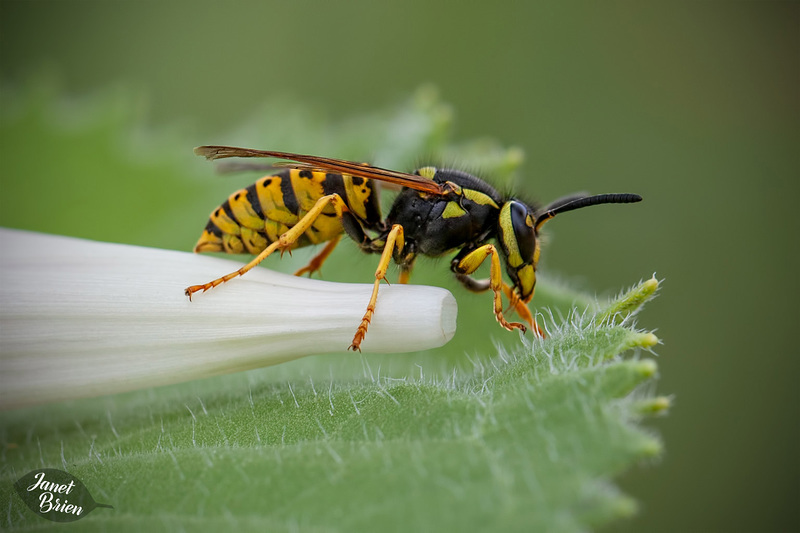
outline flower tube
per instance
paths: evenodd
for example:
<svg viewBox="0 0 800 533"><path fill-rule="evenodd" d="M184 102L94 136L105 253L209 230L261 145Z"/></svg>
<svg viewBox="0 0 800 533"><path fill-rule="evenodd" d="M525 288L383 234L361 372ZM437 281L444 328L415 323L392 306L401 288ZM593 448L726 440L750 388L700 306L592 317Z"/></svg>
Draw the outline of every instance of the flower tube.
<svg viewBox="0 0 800 533"><path fill-rule="evenodd" d="M135 390L282 363L308 355L345 351L369 302L372 284L345 284L301 278L260 268L188 301L183 291L186 286L239 268L239 262L181 252L99 242L0 228L0 271L4 280L0 286L0 409ZM377 309L362 348L365 353L384 353L430 349L447 343L455 333L457 305L449 291L435 287L407 285L381 286Z"/></svg>

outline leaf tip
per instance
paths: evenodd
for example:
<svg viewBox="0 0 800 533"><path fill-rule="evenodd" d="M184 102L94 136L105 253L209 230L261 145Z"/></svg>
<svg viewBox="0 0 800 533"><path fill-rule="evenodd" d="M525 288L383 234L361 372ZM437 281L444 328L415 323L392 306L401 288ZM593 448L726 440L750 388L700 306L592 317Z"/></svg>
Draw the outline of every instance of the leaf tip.
<svg viewBox="0 0 800 533"><path fill-rule="evenodd" d="M611 323L617 323L638 312L646 302L653 298L659 287L660 283L653 274L651 278L638 284L619 296L608 304L598 315L602 322L607 320Z"/></svg>
<svg viewBox="0 0 800 533"><path fill-rule="evenodd" d="M629 331L625 341L625 348L628 349L638 348L649 349L660 343L660 339L656 335L651 332L643 332Z"/></svg>
<svg viewBox="0 0 800 533"><path fill-rule="evenodd" d="M641 284L640 288L642 292L648 295L652 295L656 292L658 288L660 283L656 278L654 273L653 277L652 277Z"/></svg>
<svg viewBox="0 0 800 533"><path fill-rule="evenodd" d="M659 440L653 437L649 437L642 440L637 450L638 453L641 457L650 459L660 457L663 451L663 445Z"/></svg>
<svg viewBox="0 0 800 533"><path fill-rule="evenodd" d="M633 365L635 370L638 372L641 377L645 378L649 378L653 377L656 373L658 369L656 362L650 359L647 359L638 361Z"/></svg>
<svg viewBox="0 0 800 533"><path fill-rule="evenodd" d="M642 333L637 335L638 339L637 346L644 348L650 348L660 343L660 339L654 334L650 332Z"/></svg>
<svg viewBox="0 0 800 533"><path fill-rule="evenodd" d="M672 402L671 398L666 396L660 396L656 397L650 398L637 402L635 407L636 411L643 415L661 415L666 413L671 408Z"/></svg>

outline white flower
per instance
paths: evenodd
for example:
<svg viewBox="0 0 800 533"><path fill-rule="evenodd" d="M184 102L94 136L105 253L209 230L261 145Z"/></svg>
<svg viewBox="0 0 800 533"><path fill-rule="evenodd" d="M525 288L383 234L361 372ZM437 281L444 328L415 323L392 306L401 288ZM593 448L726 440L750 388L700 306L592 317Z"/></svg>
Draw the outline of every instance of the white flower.
<svg viewBox="0 0 800 533"><path fill-rule="evenodd" d="M348 347L368 303L373 284L343 284L296 277L257 268L243 276L188 301L183 291L189 285L208 281L241 267L239 262L188 253L106 243L0 228L0 409L135 390L276 364L308 355L343 351ZM420 350L441 346L452 338L456 325L456 303L450 292L436 287L384 284L380 289L376 312L362 347L365 354Z"/></svg>

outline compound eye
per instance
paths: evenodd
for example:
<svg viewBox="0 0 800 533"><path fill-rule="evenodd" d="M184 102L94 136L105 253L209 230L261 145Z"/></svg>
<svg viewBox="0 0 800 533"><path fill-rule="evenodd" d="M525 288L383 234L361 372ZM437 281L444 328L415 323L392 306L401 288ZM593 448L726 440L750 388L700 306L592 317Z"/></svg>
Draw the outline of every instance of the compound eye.
<svg viewBox="0 0 800 533"><path fill-rule="evenodd" d="M526 206L519 202L513 201L510 206L510 219L521 258L526 263L533 263L536 244L536 240L533 217Z"/></svg>

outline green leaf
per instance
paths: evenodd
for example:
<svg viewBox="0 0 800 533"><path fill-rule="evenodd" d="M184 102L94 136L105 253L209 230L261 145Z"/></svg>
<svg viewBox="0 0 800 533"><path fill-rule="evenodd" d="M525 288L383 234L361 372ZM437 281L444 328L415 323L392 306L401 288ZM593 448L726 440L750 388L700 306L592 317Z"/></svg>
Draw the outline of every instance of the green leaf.
<svg viewBox="0 0 800 533"><path fill-rule="evenodd" d="M412 281L449 287L459 300L459 329L449 346L429 352L388 356L333 355L307 358L276 367L167 387L0 414L0 505L7 509L2 525L10 529L41 528L49 524L28 510L11 489L16 479L33 469L58 467L79 478L115 511L93 514L80 522L82 530L184 529L278 531L440 531L444 530L583 531L635 513L635 500L618 492L612 478L640 461L659 456L661 441L639 426L642 416L665 412L670 400L652 395L656 363L639 355L659 342L652 333L636 330L631 318L653 294L659 283L648 280L606 305L541 275L535 305L549 338L542 340L507 332L495 325L489 295L466 293L451 282L446 263L422 262ZM401 105L356 119L333 122L297 103L272 102L235 132L192 139L178 131L148 133L135 122L129 96L96 96L70 119L58 111L62 105L42 91L3 92L0 153L7 176L39 176L11 183L9 208L0 212L2 224L114 241L189 249L204 225L208 211L253 176L214 178L211 167L191 157L194 144L226 143L368 160L391 168L410 169L421 155L444 161L456 159L481 168L483 175L510 179L522 156L491 141L447 144L452 111L427 87ZM326 280L369 281L376 263L358 254L356 247L341 246L325 266ZM268 262L267 267L291 272L309 258L301 250L292 257ZM484 159L475 160L480 146L486 147Z"/></svg>

